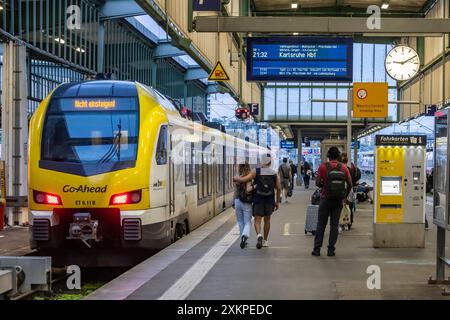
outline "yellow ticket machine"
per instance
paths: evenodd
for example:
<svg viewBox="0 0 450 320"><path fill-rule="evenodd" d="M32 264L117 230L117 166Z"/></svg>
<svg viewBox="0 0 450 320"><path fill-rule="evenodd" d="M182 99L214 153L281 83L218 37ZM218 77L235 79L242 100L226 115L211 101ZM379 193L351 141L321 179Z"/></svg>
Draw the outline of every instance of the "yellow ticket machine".
<svg viewBox="0 0 450 320"><path fill-rule="evenodd" d="M400 135L376 135L374 191L374 228L373 243L374 247L395 248L421 248L425 246L425 238L426 166L426 147L427 137L423 135L412 136Z"/></svg>

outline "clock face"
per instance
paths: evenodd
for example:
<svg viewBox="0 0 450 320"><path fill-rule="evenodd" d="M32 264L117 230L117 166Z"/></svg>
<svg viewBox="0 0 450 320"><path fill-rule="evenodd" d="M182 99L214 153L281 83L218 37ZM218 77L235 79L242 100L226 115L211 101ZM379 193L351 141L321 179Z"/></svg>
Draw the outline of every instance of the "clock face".
<svg viewBox="0 0 450 320"><path fill-rule="evenodd" d="M416 51L408 46L401 45L392 49L388 54L386 58L385 63L386 70L391 77L396 80L401 81L405 81L410 79L414 77L418 72L420 68L420 59Z"/></svg>

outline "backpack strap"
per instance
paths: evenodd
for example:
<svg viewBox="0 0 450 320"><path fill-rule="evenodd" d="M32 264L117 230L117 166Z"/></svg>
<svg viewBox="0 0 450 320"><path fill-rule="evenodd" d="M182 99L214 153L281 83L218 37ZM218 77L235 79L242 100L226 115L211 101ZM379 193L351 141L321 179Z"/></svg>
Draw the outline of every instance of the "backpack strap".
<svg viewBox="0 0 450 320"><path fill-rule="evenodd" d="M325 164L327 171L327 173L332 170L331 164L328 162L325 163Z"/></svg>

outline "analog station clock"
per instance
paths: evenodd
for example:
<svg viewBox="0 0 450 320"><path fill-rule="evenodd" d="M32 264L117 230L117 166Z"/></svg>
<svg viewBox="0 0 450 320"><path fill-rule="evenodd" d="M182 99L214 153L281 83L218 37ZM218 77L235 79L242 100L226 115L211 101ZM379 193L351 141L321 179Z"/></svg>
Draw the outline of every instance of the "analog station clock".
<svg viewBox="0 0 450 320"><path fill-rule="evenodd" d="M412 48L408 46L404 45L400 45L395 47L388 53L386 58L385 63L386 70L390 77L398 81L405 81L410 79L414 77L419 72L420 66L420 60L419 56L416 51Z"/></svg>

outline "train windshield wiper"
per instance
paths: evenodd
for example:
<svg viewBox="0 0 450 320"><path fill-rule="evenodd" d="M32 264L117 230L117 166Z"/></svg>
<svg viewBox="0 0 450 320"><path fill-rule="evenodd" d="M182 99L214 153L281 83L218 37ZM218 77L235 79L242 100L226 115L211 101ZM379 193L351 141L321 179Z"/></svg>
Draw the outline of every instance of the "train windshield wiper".
<svg viewBox="0 0 450 320"><path fill-rule="evenodd" d="M114 137L113 143L110 148L107 152L98 162L99 163L104 163L110 161L115 155L118 157L118 161L120 161L121 141L122 134L121 127L121 120L119 120L119 122L117 126L118 127L118 131L116 135Z"/></svg>

